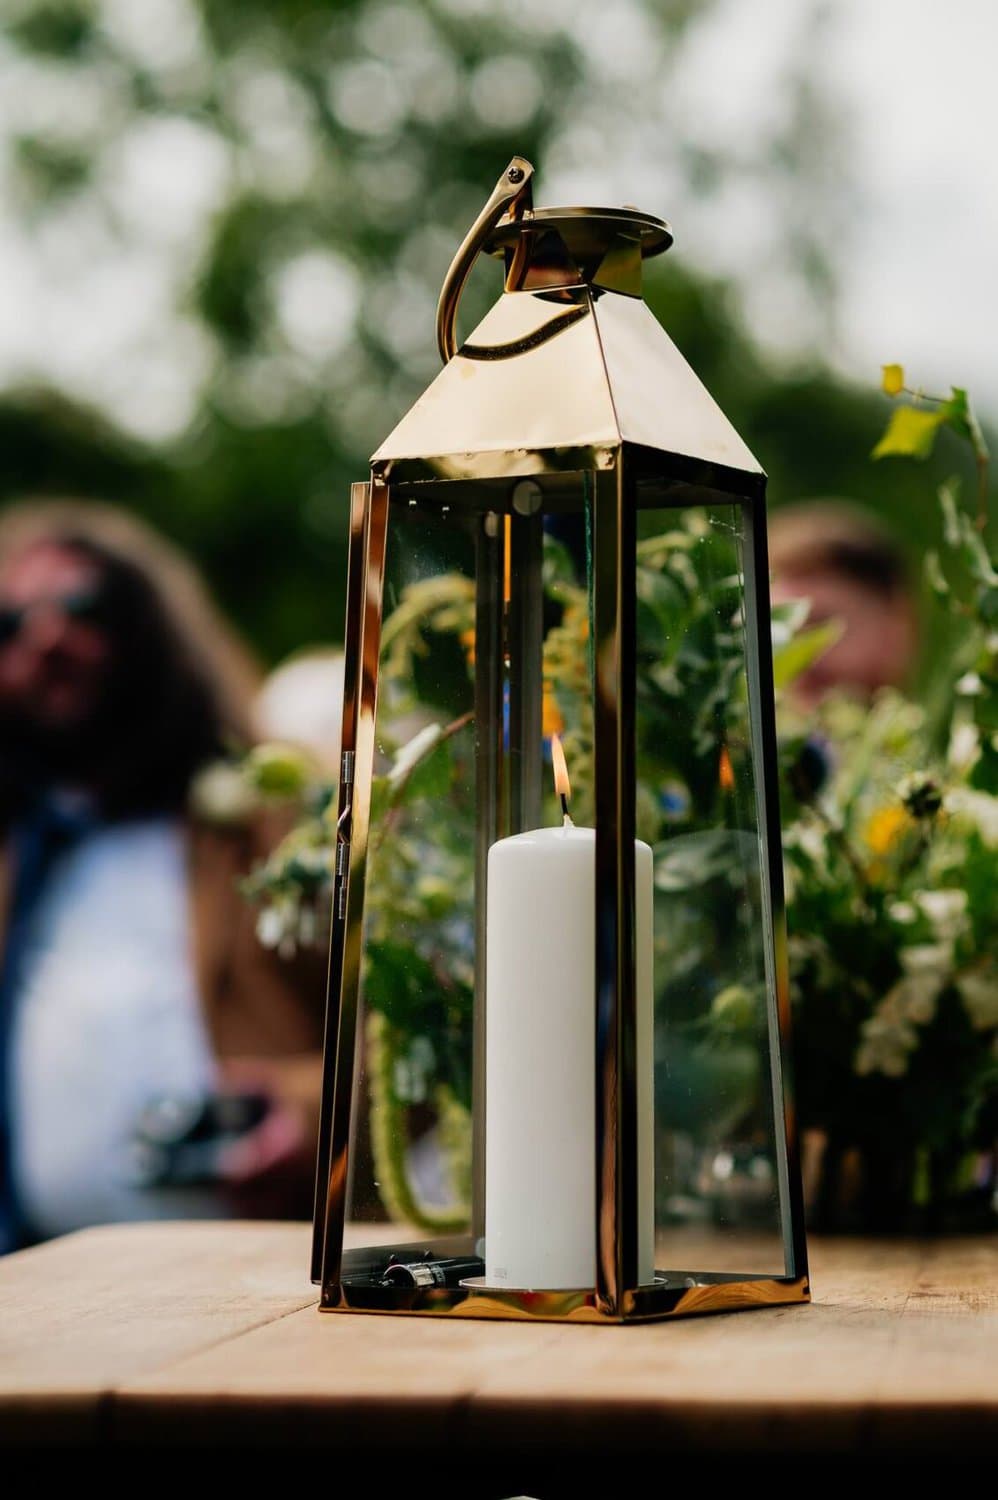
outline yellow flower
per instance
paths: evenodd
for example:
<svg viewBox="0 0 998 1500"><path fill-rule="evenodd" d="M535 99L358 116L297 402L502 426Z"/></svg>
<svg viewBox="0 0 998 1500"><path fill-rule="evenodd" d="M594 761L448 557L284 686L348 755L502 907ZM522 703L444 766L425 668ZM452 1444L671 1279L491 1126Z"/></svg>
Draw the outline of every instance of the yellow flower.
<svg viewBox="0 0 998 1500"><path fill-rule="evenodd" d="M888 397L895 397L903 391L905 385L903 365L898 364L890 364L882 366L882 390Z"/></svg>
<svg viewBox="0 0 998 1500"><path fill-rule="evenodd" d="M879 809L868 819L864 831L864 839L873 856L866 868L867 878L875 884L881 884L888 879L890 872L889 858L894 854L899 843L916 828L916 821L903 804L893 804Z"/></svg>
<svg viewBox="0 0 998 1500"><path fill-rule="evenodd" d="M882 856L887 855L910 825L911 817L902 805L892 805L878 810L869 818L864 831L865 843L875 855Z"/></svg>
<svg viewBox="0 0 998 1500"><path fill-rule="evenodd" d="M476 637L475 630L473 627L460 632L459 639L460 643L464 650L469 668L475 666L475 653Z"/></svg>

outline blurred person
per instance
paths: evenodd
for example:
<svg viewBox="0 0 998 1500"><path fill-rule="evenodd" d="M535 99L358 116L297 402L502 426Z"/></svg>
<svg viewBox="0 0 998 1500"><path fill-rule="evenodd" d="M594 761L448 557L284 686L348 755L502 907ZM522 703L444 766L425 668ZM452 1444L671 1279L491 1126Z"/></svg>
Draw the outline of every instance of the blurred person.
<svg viewBox="0 0 998 1500"><path fill-rule="evenodd" d="M768 526L772 603L801 599L809 601L808 626L831 620L840 622L843 634L794 682L793 695L803 707L812 707L832 689L843 688L865 697L886 686L905 686L914 666L918 644L918 626L915 597L904 552L887 528L874 516L844 501L824 500L799 503L772 513Z"/></svg>
<svg viewBox="0 0 998 1500"><path fill-rule="evenodd" d="M208 823L190 813L190 790L197 773L248 740L256 673L244 649L217 614L191 565L135 518L97 504L69 501L22 504L0 515L0 878L4 932L0 970L0 1248L5 1250L89 1223L184 1214L193 1201L128 1179L126 1150L140 1119L158 1100L197 1101L253 1099L254 1109L216 1157L218 1183L201 1192L196 1211L308 1215L310 1209L322 1042L323 965L306 974L261 948L237 882L275 836L254 812Z"/></svg>

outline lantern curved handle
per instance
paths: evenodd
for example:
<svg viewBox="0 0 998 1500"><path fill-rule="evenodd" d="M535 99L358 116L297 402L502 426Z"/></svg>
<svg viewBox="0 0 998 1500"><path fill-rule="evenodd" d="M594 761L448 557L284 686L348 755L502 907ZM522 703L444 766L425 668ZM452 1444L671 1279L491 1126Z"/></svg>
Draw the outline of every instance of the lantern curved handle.
<svg viewBox="0 0 998 1500"><path fill-rule="evenodd" d="M491 231L507 211L514 220L532 207L532 179L535 168L525 158L514 156L456 253L445 277L436 310L436 338L442 362L447 364L457 351L456 330L457 310L461 295L475 261Z"/></svg>

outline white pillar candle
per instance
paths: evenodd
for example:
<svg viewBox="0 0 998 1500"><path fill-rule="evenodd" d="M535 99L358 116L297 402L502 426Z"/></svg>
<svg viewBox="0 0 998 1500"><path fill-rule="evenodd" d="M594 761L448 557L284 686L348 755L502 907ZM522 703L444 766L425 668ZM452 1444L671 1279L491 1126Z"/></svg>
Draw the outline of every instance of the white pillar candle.
<svg viewBox="0 0 998 1500"><path fill-rule="evenodd" d="M496 1286L541 1289L592 1287L596 1279L596 1215L595 831L566 824L500 839L489 851L488 872L486 982L486 1282ZM637 1069L639 1212L639 1281L645 1285L654 1277L654 1231L652 853L647 843L636 842Z"/></svg>

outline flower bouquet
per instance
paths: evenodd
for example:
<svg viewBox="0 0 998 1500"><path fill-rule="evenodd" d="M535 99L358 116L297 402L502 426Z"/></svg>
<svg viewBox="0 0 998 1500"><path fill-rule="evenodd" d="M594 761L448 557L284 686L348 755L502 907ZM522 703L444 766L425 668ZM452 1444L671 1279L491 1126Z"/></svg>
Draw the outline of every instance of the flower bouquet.
<svg viewBox="0 0 998 1500"><path fill-rule="evenodd" d="M873 1230L985 1226L993 1221L998 1126L998 910L994 895L998 858L998 572L987 548L987 450L964 391L931 401L919 393L897 407L873 456L926 457L940 428L947 425L970 442L979 475L976 519L964 513L955 479L940 487L944 546L925 560L936 609L950 618L958 645L939 667L922 704L885 691L870 706L839 699L821 704L815 723L794 733L789 705L783 714L784 840L798 1088L812 1220L816 1227ZM885 368L885 391L893 396L905 391L899 366Z"/></svg>

